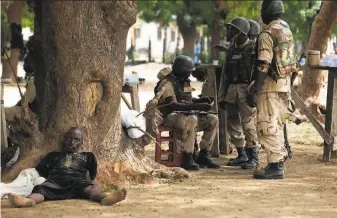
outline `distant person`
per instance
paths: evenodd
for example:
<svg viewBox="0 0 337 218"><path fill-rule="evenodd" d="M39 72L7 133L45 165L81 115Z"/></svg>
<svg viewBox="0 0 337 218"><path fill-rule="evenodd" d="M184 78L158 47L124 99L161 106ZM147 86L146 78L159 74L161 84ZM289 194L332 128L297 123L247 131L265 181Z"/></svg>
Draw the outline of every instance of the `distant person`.
<svg viewBox="0 0 337 218"><path fill-rule="evenodd" d="M333 43L333 45L334 53L337 54L337 48L336 43Z"/></svg>
<svg viewBox="0 0 337 218"><path fill-rule="evenodd" d="M201 43L200 45L199 41L196 41L194 48L194 63L199 63L199 56L201 52Z"/></svg>

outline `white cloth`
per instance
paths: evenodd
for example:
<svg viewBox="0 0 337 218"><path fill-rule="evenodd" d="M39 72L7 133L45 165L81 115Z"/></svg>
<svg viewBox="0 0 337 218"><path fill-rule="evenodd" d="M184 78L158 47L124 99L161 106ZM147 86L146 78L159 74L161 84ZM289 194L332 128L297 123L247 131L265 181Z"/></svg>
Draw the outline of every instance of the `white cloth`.
<svg viewBox="0 0 337 218"><path fill-rule="evenodd" d="M130 138L135 139L139 138L144 135L144 133L146 130L146 121L145 117L141 115L137 116L139 113L138 111L132 110L126 110L122 112L122 127L123 125L126 129L127 127L127 133Z"/></svg>
<svg viewBox="0 0 337 218"><path fill-rule="evenodd" d="M13 193L18 195L29 196L32 192L34 186L42 184L46 179L44 177L40 177L38 172L37 172L35 168L29 168L20 172L18 176L13 182L9 183L0 183L0 193L1 199L6 199L8 193Z"/></svg>

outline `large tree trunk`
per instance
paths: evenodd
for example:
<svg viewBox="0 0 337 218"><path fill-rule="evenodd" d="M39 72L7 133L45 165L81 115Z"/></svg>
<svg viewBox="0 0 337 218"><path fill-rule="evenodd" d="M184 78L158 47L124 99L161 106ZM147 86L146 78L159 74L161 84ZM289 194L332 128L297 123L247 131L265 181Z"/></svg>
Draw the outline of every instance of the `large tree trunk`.
<svg viewBox="0 0 337 218"><path fill-rule="evenodd" d="M321 2L323 4L319 13L315 18L311 30L311 32L307 50L317 50L321 52L321 56L326 53L328 39L331 35L332 30L337 21L337 1L326 1ZM307 68L304 70L302 82L299 88L299 93L304 100L310 97L317 98L319 94L321 88L323 84L324 77L321 70L314 70Z"/></svg>
<svg viewBox="0 0 337 218"><path fill-rule="evenodd" d="M37 89L37 98L42 100L39 110L39 128L31 129L31 136L23 147L24 155L21 162L17 164L17 172L23 165L25 168L34 166L46 152L59 149L60 141L64 133L72 127L77 126L82 127L85 133L84 150L94 152L99 161L99 173L96 181L102 185L111 184L122 178L120 172L129 175L135 172L141 177L136 177L138 182L153 178L148 176L147 172L162 167L145 156L143 147L138 144L141 140L131 140L126 137L121 127L120 112L120 103L125 55L125 47L128 30L131 25L135 23L137 14L135 1L45 1L41 4L35 4L36 24L41 24L40 32L35 32L34 39L36 50L43 48L43 57L35 56L35 63L36 77L35 81ZM18 173L8 174L5 179L10 179Z"/></svg>
<svg viewBox="0 0 337 218"><path fill-rule="evenodd" d="M179 30L181 33L183 38L184 44L183 52L184 54L189 56L192 57L194 56L194 46L197 39L198 34L197 33L197 28L195 24L193 23L187 23L184 19L183 15L178 15L177 18L177 23Z"/></svg>
<svg viewBox="0 0 337 218"><path fill-rule="evenodd" d="M220 35L221 27L218 21L218 14L220 11L219 9L220 5L220 1L218 0L213 0L214 7L213 11L214 15L214 19L212 23L212 28L211 45L211 54L212 60L217 60L218 58L218 52L216 49L212 49L215 45L220 43Z"/></svg>
<svg viewBox="0 0 337 218"><path fill-rule="evenodd" d="M6 28L5 33L5 37L6 35L4 42L12 40L11 39L11 31L10 26L12 23L21 24L21 22L23 14L23 10L25 3L25 1L13 1L9 6L6 12L8 20L8 25ZM20 54L20 49L16 48L15 49L11 49L10 57L8 61L7 57L3 60L2 79L10 79L14 80L15 79L13 71L10 65L9 61L11 62L14 68L17 77L17 68L19 60Z"/></svg>
<svg viewBox="0 0 337 218"><path fill-rule="evenodd" d="M218 58L218 51L216 49L212 49L213 47L214 46L220 43L220 26L218 21L216 20L214 20L212 24L212 30L211 43L212 59L213 60L217 60Z"/></svg>

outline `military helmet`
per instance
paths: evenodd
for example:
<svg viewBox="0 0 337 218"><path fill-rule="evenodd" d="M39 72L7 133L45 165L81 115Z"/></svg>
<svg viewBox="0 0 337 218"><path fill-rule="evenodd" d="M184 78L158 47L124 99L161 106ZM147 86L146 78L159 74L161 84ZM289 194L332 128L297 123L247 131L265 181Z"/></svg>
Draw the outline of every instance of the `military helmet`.
<svg viewBox="0 0 337 218"><path fill-rule="evenodd" d="M248 34L250 28L250 24L249 24L248 20L243 17L236 17L234 18L226 25L231 26L232 26L236 28L242 33L246 35Z"/></svg>
<svg viewBox="0 0 337 218"><path fill-rule="evenodd" d="M253 36L261 34L260 33L260 27L259 23L253 20L248 20L250 25L250 29L248 33L249 36Z"/></svg>
<svg viewBox="0 0 337 218"><path fill-rule="evenodd" d="M284 10L284 6L282 1L280 0L264 0L262 4L261 11L261 15L264 16L268 16L282 13L286 12Z"/></svg>
<svg viewBox="0 0 337 218"><path fill-rule="evenodd" d="M195 67L194 62L192 58L184 55L179 55L174 59L172 67L173 71L176 76L184 76L190 73L190 72L195 70Z"/></svg>

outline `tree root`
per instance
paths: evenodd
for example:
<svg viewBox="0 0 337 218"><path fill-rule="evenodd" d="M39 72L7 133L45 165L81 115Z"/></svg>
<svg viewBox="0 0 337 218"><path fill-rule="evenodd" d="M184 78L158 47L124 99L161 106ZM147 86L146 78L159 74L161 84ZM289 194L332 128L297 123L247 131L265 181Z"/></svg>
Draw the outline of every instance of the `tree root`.
<svg viewBox="0 0 337 218"><path fill-rule="evenodd" d="M138 144L138 140L133 140L127 137L123 131L122 141L123 145L121 146L123 149L114 164L112 166L111 162L105 163L100 162L99 167L98 174L96 180L97 183L104 188L107 188L112 185L117 184L123 184L121 185L130 184L158 184L161 179L176 180L180 180L189 178L190 176L187 171L181 168L177 167L169 168L156 162L150 158L146 157L143 146Z"/></svg>

